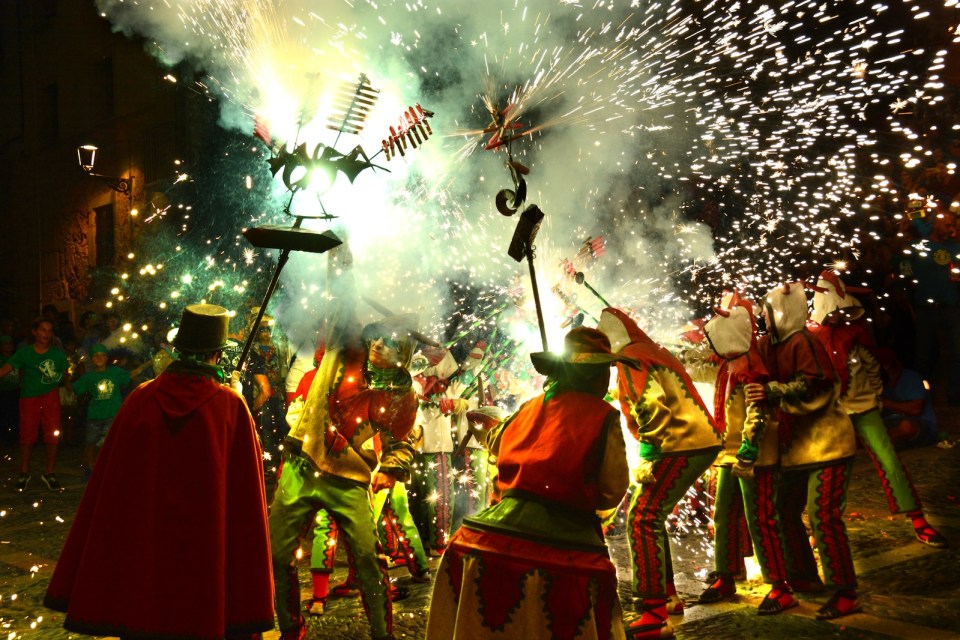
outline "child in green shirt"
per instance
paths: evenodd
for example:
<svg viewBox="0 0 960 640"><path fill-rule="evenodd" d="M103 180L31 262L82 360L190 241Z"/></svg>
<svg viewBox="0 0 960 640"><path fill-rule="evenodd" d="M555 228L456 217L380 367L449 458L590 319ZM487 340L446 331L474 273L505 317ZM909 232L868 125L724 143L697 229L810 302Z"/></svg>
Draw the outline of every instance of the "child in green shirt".
<svg viewBox="0 0 960 640"><path fill-rule="evenodd" d="M131 382L130 372L120 367L108 364L107 348L102 344L96 344L89 350L93 368L73 383L73 390L77 395L90 394L90 400L87 411L86 434L86 450L87 468L84 473L83 480L89 479L94 464L114 418L118 412L122 403L122 389Z"/></svg>

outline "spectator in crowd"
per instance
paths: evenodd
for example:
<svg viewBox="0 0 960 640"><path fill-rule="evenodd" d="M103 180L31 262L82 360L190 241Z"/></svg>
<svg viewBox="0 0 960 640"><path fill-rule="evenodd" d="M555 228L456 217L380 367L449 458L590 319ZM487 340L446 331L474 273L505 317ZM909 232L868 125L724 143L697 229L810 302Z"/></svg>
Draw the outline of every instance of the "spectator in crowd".
<svg viewBox="0 0 960 640"><path fill-rule="evenodd" d="M54 335L52 345L62 348L62 342L67 333L66 317L54 304L47 304L42 307L41 312L41 317L49 320L53 328Z"/></svg>
<svg viewBox="0 0 960 640"><path fill-rule="evenodd" d="M86 447L85 451L87 466L83 478L84 483L89 479L100 448L102 447L114 418L119 411L122 401L122 393L131 380L130 374L126 369L108 364L107 348L102 344L96 344L91 347L90 356L92 367L73 384L73 390L79 396L87 394L91 397L86 410Z"/></svg>
<svg viewBox="0 0 960 640"><path fill-rule="evenodd" d="M883 417L890 439L898 450L903 448L933 444L939 439L939 429L929 393L919 372L903 367L893 351L889 349L877 348L876 355L884 374Z"/></svg>
<svg viewBox="0 0 960 640"><path fill-rule="evenodd" d="M14 442L18 428L19 416L19 390L20 386L19 375L16 370L12 369L4 377L0 378L0 440L8 442ZM8 361L15 351L13 339L10 335L0 335L0 367Z"/></svg>
<svg viewBox="0 0 960 640"><path fill-rule="evenodd" d="M274 321L270 316L264 315L256 331L256 337L251 348L251 367L255 366L260 373L256 374L252 410L258 425L264 450L271 457L276 457L279 452L279 446L289 429L284 419L285 407L285 385L283 371L285 367L284 356L274 338Z"/></svg>
<svg viewBox="0 0 960 640"><path fill-rule="evenodd" d="M105 315L105 324L103 332L103 336L101 341L107 348L110 351L120 347L125 343L123 333L118 316L112 312Z"/></svg>
<svg viewBox="0 0 960 640"><path fill-rule="evenodd" d="M936 390L938 386L944 390L947 401L952 405L960 405L960 287L960 243L956 239L956 217L953 212L940 207L931 215L913 221L925 240L921 242L922 249L911 251L908 274L914 282L913 302L915 314L916 338L916 369ZM941 384L937 368L941 355L945 356L946 381Z"/></svg>
<svg viewBox="0 0 960 640"><path fill-rule="evenodd" d="M66 382L69 368L69 363L63 350L53 345L53 323L48 319L42 317L35 320L33 324L34 343L19 348L0 368L0 379L15 369L20 369L22 384L19 403L20 415L20 472L17 482L17 489L24 492L30 480L30 462L31 452L42 427L46 452L45 473L41 475L41 481L51 490L60 490L60 485L54 472L61 425L61 408L59 387Z"/></svg>
<svg viewBox="0 0 960 640"><path fill-rule="evenodd" d="M80 341L80 345L79 349L82 354L89 355L91 347L95 344L99 343L106 337L105 328L99 315L92 311L86 311L80 315L79 321L80 331L78 337Z"/></svg>

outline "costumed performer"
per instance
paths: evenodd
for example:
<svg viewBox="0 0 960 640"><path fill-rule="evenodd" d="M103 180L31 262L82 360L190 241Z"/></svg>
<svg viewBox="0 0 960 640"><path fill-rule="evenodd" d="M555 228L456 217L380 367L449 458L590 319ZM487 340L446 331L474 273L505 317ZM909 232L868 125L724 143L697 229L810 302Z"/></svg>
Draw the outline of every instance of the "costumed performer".
<svg viewBox="0 0 960 640"><path fill-rule="evenodd" d="M857 581L844 522L842 518L855 450L855 437L852 423L839 404L840 386L839 378L822 343L806 329L807 303L802 282L792 282L772 290L764 297L762 315L768 333L758 340L758 349L770 376L769 383L749 383L745 389L748 402L767 402L776 411L781 454L781 481L778 504L784 541L788 583L798 592L815 592L824 590L802 517L805 507L820 558L825 582L835 590L830 599L816 614L818 619L832 619L860 610L856 592Z"/></svg>
<svg viewBox="0 0 960 640"><path fill-rule="evenodd" d="M43 604L65 614L64 628L89 635L168 639L256 638L274 626L271 564L260 447L252 417L241 395L223 383L222 371L215 365L228 338L228 311L221 306L202 304L186 306L174 345L179 355L158 377L139 386L125 399L108 433L53 574Z"/></svg>
<svg viewBox="0 0 960 640"><path fill-rule="evenodd" d="M509 637L536 640L556 638L625 638L615 568L609 557L597 513L616 508L629 485L629 472L618 412L603 400L610 381L609 366L620 359L610 352L608 339L595 329L580 327L566 334L564 354L538 353L530 355L536 369L547 376L544 393L523 404L519 410L505 421L491 420L496 425L480 438L498 459L500 502L464 520L440 561L431 603L427 631L428 640L478 640ZM494 416L495 408L485 407L470 415Z"/></svg>

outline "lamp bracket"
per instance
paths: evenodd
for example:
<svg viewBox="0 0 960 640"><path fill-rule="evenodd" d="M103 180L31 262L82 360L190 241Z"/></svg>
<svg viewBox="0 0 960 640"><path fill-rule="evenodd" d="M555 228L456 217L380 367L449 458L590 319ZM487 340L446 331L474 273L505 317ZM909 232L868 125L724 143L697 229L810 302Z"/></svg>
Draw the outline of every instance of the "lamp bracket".
<svg viewBox="0 0 960 640"><path fill-rule="evenodd" d="M111 189L129 197L132 192L133 177L114 177L88 172L86 174L97 178L111 187Z"/></svg>

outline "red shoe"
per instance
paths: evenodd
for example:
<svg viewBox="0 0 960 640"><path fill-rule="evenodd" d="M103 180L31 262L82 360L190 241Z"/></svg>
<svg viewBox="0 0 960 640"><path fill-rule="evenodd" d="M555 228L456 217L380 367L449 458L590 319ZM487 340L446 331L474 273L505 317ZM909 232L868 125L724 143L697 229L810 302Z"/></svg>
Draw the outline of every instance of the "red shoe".
<svg viewBox="0 0 960 640"><path fill-rule="evenodd" d="M771 615L779 613L791 608L798 606L798 602L793 596L789 588L781 585L773 587L760 604L758 608L758 615Z"/></svg>
<svg viewBox="0 0 960 640"><path fill-rule="evenodd" d="M916 537L918 541L934 548L945 548L949 547L949 542L945 537L928 524L915 528Z"/></svg>
<svg viewBox="0 0 960 640"><path fill-rule="evenodd" d="M830 620L852 614L860 611L861 609L859 602L855 593L851 591L837 591L824 606L817 611L816 616L817 620Z"/></svg>
<svg viewBox="0 0 960 640"><path fill-rule="evenodd" d="M666 608L669 615L684 615L684 604L681 598L675 594L667 596Z"/></svg>
<svg viewBox="0 0 960 640"><path fill-rule="evenodd" d="M345 582L335 586L331 591L329 597L339 598L352 597L358 596L360 592L358 587L349 583Z"/></svg>
<svg viewBox="0 0 960 640"><path fill-rule="evenodd" d="M662 599L655 600L644 600L640 607L642 614L640 618L626 627L626 637L630 640L655 640L674 637L674 630L669 621L666 609L666 600Z"/></svg>

